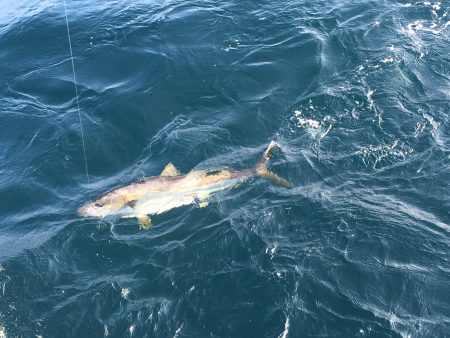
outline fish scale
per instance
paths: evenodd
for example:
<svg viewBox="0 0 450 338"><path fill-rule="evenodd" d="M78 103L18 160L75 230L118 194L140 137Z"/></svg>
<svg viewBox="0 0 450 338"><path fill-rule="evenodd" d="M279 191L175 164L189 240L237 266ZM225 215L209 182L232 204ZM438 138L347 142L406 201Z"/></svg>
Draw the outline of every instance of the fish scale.
<svg viewBox="0 0 450 338"><path fill-rule="evenodd" d="M97 200L87 204L78 210L81 216L103 218L108 217L137 218L141 228L148 229L152 223L149 216L160 214L176 208L197 203L199 207L207 207L209 198L214 194L220 191L231 189L251 177L257 175L265 178L280 186L287 187L292 186L289 182L267 169L267 162L272 156L275 149L279 148L278 144L272 141L264 153L262 158L254 169L238 171L221 168L213 168L205 170L198 170L192 171L185 175L181 174L171 162L165 167L160 176L150 178L141 183L133 184L111 191Z"/></svg>

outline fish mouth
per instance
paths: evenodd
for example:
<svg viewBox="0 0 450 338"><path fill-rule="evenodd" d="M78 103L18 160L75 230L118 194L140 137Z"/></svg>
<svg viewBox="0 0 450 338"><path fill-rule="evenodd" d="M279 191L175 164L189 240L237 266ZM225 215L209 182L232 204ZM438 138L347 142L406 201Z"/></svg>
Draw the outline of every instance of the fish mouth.
<svg viewBox="0 0 450 338"><path fill-rule="evenodd" d="M93 203L88 203L81 207L77 210L78 215L82 217L99 218L103 218L108 215L105 211L98 207Z"/></svg>
<svg viewBox="0 0 450 338"><path fill-rule="evenodd" d="M94 217L96 216L93 209L91 204L85 204L77 210L78 215L84 217Z"/></svg>
<svg viewBox="0 0 450 338"><path fill-rule="evenodd" d="M88 215L86 209L88 208L86 208L87 206L85 205L81 207L77 210L78 215L80 216L87 217Z"/></svg>

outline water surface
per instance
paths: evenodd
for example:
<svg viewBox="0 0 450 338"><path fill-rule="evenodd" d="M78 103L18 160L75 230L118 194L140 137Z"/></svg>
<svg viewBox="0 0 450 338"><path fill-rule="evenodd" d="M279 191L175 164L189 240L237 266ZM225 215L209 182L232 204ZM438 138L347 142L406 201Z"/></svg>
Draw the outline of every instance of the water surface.
<svg viewBox="0 0 450 338"><path fill-rule="evenodd" d="M446 1L214 1L71 1L67 3L90 180L87 184L64 12L63 1L5 0L0 4L0 250L0 337L284 337L445 337L450 329L450 173L449 144L450 74L450 3ZM206 208L185 207L154 217L152 230L140 231L135 220L104 221L79 218L75 211L85 202L109 190L159 173L171 161L184 173L196 168L227 166L237 169L254 167L270 140L277 140L284 150L272 162L272 169L295 184L289 191L257 178L223 194Z"/></svg>

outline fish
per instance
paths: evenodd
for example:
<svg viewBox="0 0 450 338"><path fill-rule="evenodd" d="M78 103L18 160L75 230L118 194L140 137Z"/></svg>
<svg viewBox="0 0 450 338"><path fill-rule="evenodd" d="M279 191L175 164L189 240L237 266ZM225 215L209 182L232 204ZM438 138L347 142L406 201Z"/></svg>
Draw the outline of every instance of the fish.
<svg viewBox="0 0 450 338"><path fill-rule="evenodd" d="M235 170L227 168L213 168L201 170L193 170L186 174L182 174L172 163L167 164L159 176L151 177L139 182L128 185L111 191L78 209L78 214L83 217L90 217L102 219L107 217L124 218L136 218L141 229L149 229L152 225L151 216L158 215L173 209L189 205L197 205L200 209L208 206L210 198L218 192L228 190L238 186L250 178L257 176L264 178L279 186L286 188L293 188L291 183L268 169L268 161L272 158L275 151L281 149L276 141L271 141L260 160L254 168L242 170Z"/></svg>

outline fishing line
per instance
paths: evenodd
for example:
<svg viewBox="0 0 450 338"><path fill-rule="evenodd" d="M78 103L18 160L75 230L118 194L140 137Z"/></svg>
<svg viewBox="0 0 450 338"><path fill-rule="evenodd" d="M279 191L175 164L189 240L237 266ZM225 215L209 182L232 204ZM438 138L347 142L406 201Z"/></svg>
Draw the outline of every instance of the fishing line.
<svg viewBox="0 0 450 338"><path fill-rule="evenodd" d="M75 90L77 106L79 121L81 136L82 146L83 150L84 160L86 175L87 182L89 194L90 199L92 200L91 191L90 181L88 167L85 144L83 127L82 123L79 99L75 69L73 54L71 39L70 32L68 17L67 12L66 0L64 0L64 6L66 25L69 44L71 62L73 74L73 78Z"/></svg>

